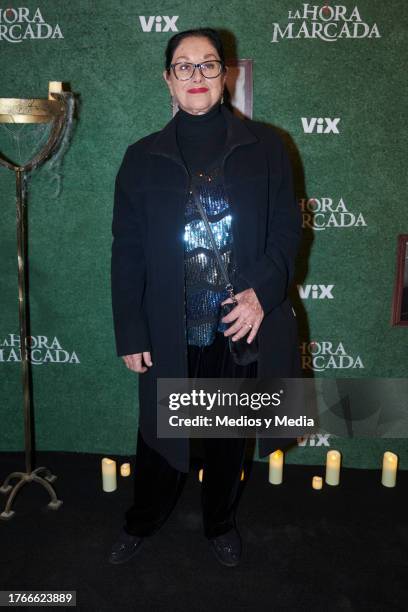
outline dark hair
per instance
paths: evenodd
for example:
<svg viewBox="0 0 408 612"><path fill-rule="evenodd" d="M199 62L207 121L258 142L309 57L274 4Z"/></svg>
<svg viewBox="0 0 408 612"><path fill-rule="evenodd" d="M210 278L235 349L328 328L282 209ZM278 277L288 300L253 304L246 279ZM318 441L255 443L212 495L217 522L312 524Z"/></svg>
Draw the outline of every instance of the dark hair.
<svg viewBox="0 0 408 612"><path fill-rule="evenodd" d="M223 43L220 34L215 30L211 28L195 28L197 29L185 30L176 34L169 39L165 52L165 68L169 74L170 72L170 66L175 52L178 46L184 38L193 36L198 37L203 37L207 38L217 51L222 63L223 69L225 69L225 56Z"/></svg>

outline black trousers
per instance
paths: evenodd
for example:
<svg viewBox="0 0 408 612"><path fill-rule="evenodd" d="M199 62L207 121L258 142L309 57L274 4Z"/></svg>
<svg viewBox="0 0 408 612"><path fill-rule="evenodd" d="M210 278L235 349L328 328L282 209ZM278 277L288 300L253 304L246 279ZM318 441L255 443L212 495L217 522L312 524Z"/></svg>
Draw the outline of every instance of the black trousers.
<svg viewBox="0 0 408 612"><path fill-rule="evenodd" d="M146 444L139 429L138 435L134 476L134 504L126 511L124 529L132 535L147 536L154 534L165 522L175 505L184 485L187 475L171 466L166 459ZM246 438L201 438L204 449L204 477L201 486L201 499L204 535L208 538L214 537L226 532L235 526L235 517L242 466L244 461L246 442ZM217 333L216 338L212 344L206 347L188 346L188 355L189 377L234 378L247 378L256 377L257 363L239 367L234 363L229 352L227 338L221 333Z"/></svg>

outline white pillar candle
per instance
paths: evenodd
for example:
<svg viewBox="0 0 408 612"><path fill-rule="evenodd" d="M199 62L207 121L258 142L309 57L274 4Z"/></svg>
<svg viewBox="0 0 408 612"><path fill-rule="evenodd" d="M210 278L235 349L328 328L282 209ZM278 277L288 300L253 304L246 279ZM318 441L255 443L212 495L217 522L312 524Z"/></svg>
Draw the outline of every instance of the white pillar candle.
<svg viewBox="0 0 408 612"><path fill-rule="evenodd" d="M312 488L316 490L321 490L323 485L323 481L322 477L318 476L314 476L312 480Z"/></svg>
<svg viewBox="0 0 408 612"><path fill-rule="evenodd" d="M283 463L284 453L279 449L269 455L269 482L276 485L282 483L283 477L282 478L283 472Z"/></svg>
<svg viewBox="0 0 408 612"><path fill-rule="evenodd" d="M102 477L103 491L107 492L111 492L116 490L117 486L116 479L116 461L112 460L108 458L102 458Z"/></svg>
<svg viewBox="0 0 408 612"><path fill-rule="evenodd" d="M381 481L384 486L389 487L395 487L396 483L396 479L398 462L398 457L394 452L386 451L383 456L382 473L382 477Z"/></svg>
<svg viewBox="0 0 408 612"><path fill-rule="evenodd" d="M62 93L63 89L63 83L61 82L51 81L49 82L48 93L48 99L53 99L52 94L55 93Z"/></svg>
<svg viewBox="0 0 408 612"><path fill-rule="evenodd" d="M339 484L340 473L341 455L339 451L335 450L331 450L327 452L326 463L326 469L325 482L331 486L335 486Z"/></svg>
<svg viewBox="0 0 408 612"><path fill-rule="evenodd" d="M120 470L121 476L126 477L128 477L130 474L130 464L128 463L124 463L120 466Z"/></svg>

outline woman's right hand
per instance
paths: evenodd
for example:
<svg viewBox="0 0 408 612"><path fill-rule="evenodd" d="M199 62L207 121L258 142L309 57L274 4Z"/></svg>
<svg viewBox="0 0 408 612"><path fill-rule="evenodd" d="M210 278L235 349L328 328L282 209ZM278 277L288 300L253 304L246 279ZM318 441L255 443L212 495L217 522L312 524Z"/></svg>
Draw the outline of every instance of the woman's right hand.
<svg viewBox="0 0 408 612"><path fill-rule="evenodd" d="M131 370L138 373L144 373L149 369L145 366L152 366L151 356L151 352L142 352L144 353L139 353L128 355L122 357L124 361L126 366Z"/></svg>

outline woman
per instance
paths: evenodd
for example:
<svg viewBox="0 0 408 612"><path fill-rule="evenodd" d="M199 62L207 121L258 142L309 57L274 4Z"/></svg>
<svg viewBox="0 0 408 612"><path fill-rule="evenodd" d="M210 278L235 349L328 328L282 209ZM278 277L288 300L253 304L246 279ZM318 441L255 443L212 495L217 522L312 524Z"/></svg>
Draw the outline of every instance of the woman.
<svg viewBox="0 0 408 612"><path fill-rule="evenodd" d="M290 165L283 144L275 132L259 123L237 119L223 104L226 71L223 45L217 32L208 28L179 32L167 44L164 77L173 100L180 107L176 115L161 131L151 134L128 147L116 179L113 224L112 269L112 298L117 351L129 369L140 374L139 385L140 415L136 458L134 503L126 513L126 520L109 556L112 563L122 563L137 553L144 538L156 532L171 512L189 469L189 439L158 438L156 430L156 378L219 377L300 377L296 319L286 293L291 282L301 231L300 212L294 197ZM202 502L204 533L219 562L230 567L238 564L241 553L241 541L235 522L238 488L245 448L245 439L208 439L204 439L205 457ZM194 202L191 180L195 185L231 277L238 305L222 318L219 305L230 302L204 225ZM250 344L257 335L259 344L258 361L245 367L234 364L227 343L245 337ZM260 457L292 441L288 440L259 439Z"/></svg>

